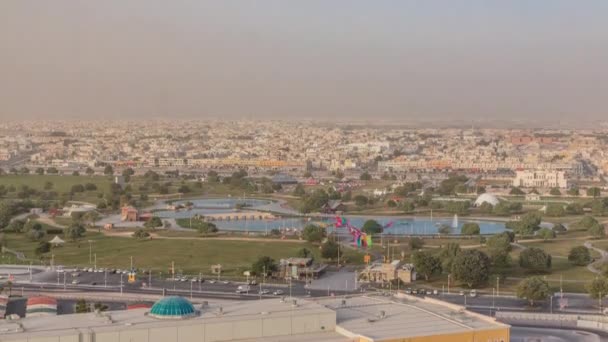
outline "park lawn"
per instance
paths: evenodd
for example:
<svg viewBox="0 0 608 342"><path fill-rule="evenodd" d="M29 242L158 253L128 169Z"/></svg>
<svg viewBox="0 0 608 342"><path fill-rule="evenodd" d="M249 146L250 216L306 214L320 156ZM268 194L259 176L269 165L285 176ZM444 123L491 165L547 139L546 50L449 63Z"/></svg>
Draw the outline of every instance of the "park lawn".
<svg viewBox="0 0 608 342"><path fill-rule="evenodd" d="M138 240L125 237L109 237L99 233L88 232L86 236L78 242L68 242L62 247L54 248L51 253L54 254L55 263L68 266L89 266L89 246L88 239L92 241L92 252L97 255L97 267L126 268L130 265L130 257L133 256L136 267L161 271L167 270L173 261L177 268L185 273L209 272L211 265L218 264L223 265L223 273L227 275L236 276L249 269L251 265L259 256L270 256L278 262L279 259L296 256L297 251L304 247L311 250L316 260L321 260L319 248L310 244L293 242L241 241L217 240L167 239ZM34 250L38 243L31 241L22 235L12 234L6 234L7 247L24 253L29 258L35 259ZM363 263L363 257L359 251L346 249L341 252L349 261Z"/></svg>
<svg viewBox="0 0 608 342"><path fill-rule="evenodd" d="M592 245L597 248L603 249L604 250L608 250L608 240L594 240L596 241L592 241Z"/></svg>
<svg viewBox="0 0 608 342"><path fill-rule="evenodd" d="M571 249L578 246L583 246L585 240L573 239L559 239L554 240L549 240L546 242L528 242L522 241L521 244L528 247L534 247L539 248L552 255L553 256L558 256L567 257Z"/></svg>

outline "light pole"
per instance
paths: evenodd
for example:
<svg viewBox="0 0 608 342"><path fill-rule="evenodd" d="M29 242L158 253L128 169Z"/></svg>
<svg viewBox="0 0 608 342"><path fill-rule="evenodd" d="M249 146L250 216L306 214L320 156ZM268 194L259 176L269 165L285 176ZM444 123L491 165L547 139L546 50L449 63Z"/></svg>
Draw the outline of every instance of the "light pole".
<svg viewBox="0 0 608 342"><path fill-rule="evenodd" d="M500 277L498 275L496 278L497 283L496 290L496 296L499 296L499 281Z"/></svg>
<svg viewBox="0 0 608 342"><path fill-rule="evenodd" d="M121 273L120 276L120 291L122 297L123 294L123 273Z"/></svg>
<svg viewBox="0 0 608 342"><path fill-rule="evenodd" d="M95 241L91 240L88 240L89 246L89 265L93 264L92 263L92 243Z"/></svg>
<svg viewBox="0 0 608 342"><path fill-rule="evenodd" d="M97 261L96 252L94 255L94 270L98 269L97 268Z"/></svg>
<svg viewBox="0 0 608 342"><path fill-rule="evenodd" d="M448 278L447 289L448 296L450 293L450 286L451 274L448 274Z"/></svg>
<svg viewBox="0 0 608 342"><path fill-rule="evenodd" d="M107 270L105 270L104 273L104 287L108 288L107 287Z"/></svg>

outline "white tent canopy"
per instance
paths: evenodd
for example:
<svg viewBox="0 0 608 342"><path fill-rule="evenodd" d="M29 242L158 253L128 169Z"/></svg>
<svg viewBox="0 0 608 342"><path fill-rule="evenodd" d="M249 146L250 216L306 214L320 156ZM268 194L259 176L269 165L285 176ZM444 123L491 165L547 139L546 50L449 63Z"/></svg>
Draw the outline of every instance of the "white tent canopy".
<svg viewBox="0 0 608 342"><path fill-rule="evenodd" d="M65 242L64 240L60 238L56 235L50 242L51 244L55 245L55 246L64 244Z"/></svg>

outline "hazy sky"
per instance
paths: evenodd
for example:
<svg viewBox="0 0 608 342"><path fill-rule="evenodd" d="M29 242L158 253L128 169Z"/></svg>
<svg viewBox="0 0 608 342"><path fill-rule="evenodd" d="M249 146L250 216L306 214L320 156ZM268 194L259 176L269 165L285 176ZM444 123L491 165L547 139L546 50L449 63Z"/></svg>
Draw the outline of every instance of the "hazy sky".
<svg viewBox="0 0 608 342"><path fill-rule="evenodd" d="M159 117L198 118L397 119L404 121L420 119L447 120L534 119L551 118L575 121L608 118L608 0L444 0L394 0L216 0L0 0L0 117L8 119L31 118L130 118Z"/></svg>

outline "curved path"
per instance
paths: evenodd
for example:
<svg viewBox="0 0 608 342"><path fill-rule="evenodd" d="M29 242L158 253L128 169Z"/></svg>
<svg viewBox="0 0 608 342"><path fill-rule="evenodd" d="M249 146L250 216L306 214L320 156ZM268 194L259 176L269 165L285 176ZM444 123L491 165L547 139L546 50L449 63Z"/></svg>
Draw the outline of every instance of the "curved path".
<svg viewBox="0 0 608 342"><path fill-rule="evenodd" d="M603 272L602 271L593 265L597 264L601 265L608 262L608 252L602 249L593 246L591 241L586 241L584 244L585 247L591 250L593 250L597 252L601 255L600 259L592 263L587 266L588 270L592 272L597 274L601 274Z"/></svg>

